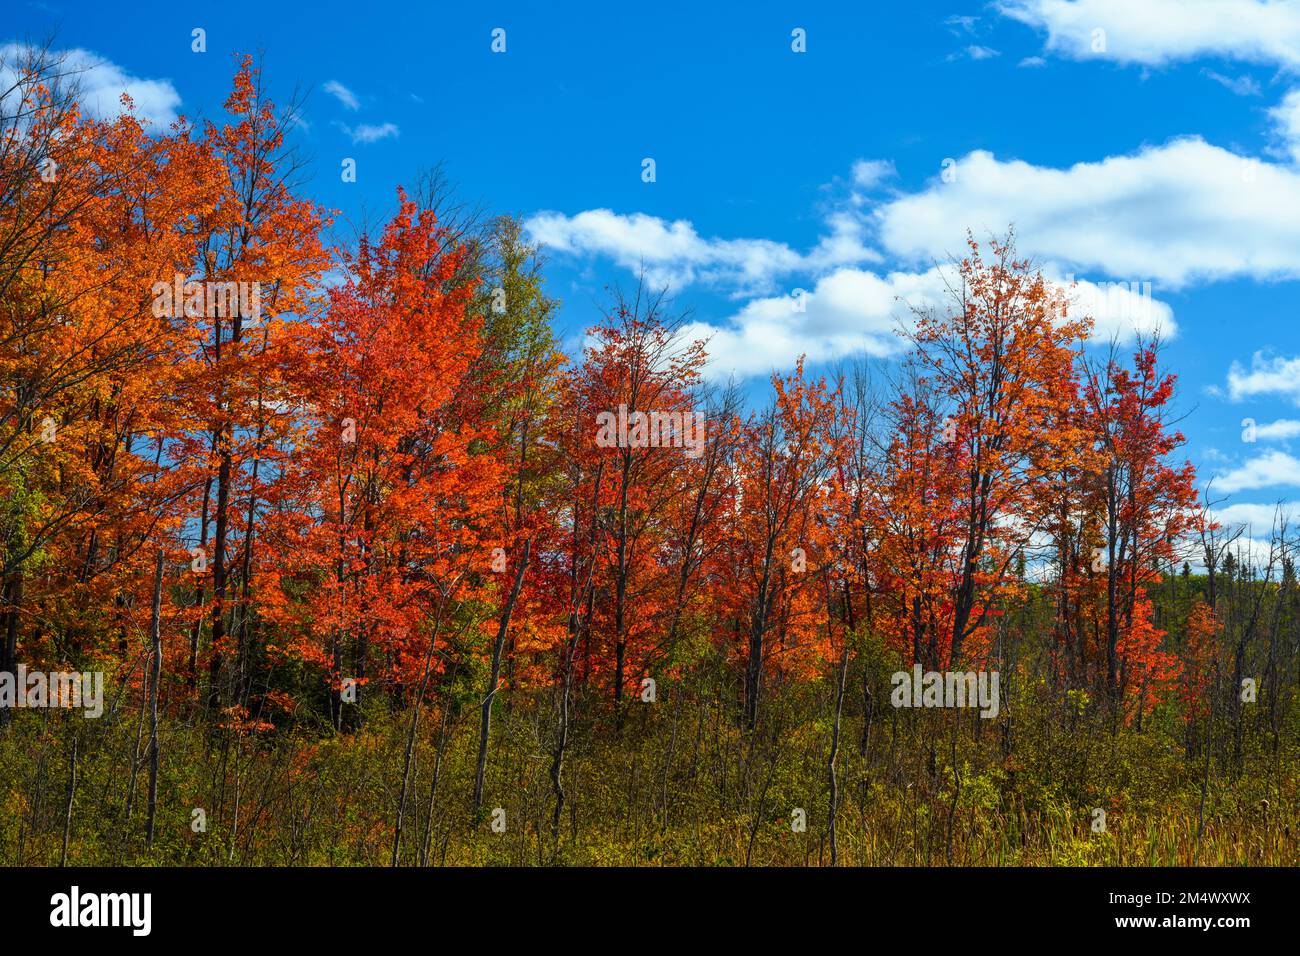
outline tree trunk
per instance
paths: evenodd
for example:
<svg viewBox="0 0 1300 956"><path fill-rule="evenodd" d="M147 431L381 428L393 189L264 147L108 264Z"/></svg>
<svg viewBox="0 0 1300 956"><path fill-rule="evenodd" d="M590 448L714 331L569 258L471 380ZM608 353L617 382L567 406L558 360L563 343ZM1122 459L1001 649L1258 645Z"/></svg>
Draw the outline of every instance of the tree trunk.
<svg viewBox="0 0 1300 956"><path fill-rule="evenodd" d="M23 572L21 567L13 572L5 590L7 609L3 642L0 646L0 672L13 674L15 682L17 677L17 645L19 622L23 600ZM13 711L9 708L0 708L0 728L6 725L13 719Z"/></svg>
<svg viewBox="0 0 1300 956"><path fill-rule="evenodd" d="M233 462L233 428L225 419L225 397L219 395L217 407L221 419L216 427L217 438L216 445L219 461L217 480L217 497L215 511L213 574L213 594L211 644L212 655L209 666L208 707L214 712L220 709L222 698L221 678L222 662L221 646L225 635L225 604L227 585L227 549L228 511ZM221 325L219 320L214 323L215 349L215 364L221 365ZM230 345L232 351L238 346L240 325L239 318L234 318Z"/></svg>
<svg viewBox="0 0 1300 956"><path fill-rule="evenodd" d="M839 745L843 704L845 694L848 665L848 638L846 634L843 648L837 670L834 715L831 746L828 761L829 798L828 821L831 861L832 866L837 865L838 857L837 832L836 826L839 795L836 767L836 762Z"/></svg>
<svg viewBox="0 0 1300 956"><path fill-rule="evenodd" d="M77 779L77 768L79 735L74 728L71 743L71 751L64 824L60 864L61 868L67 866L67 860L73 814L73 809Z"/></svg>
<svg viewBox="0 0 1300 956"><path fill-rule="evenodd" d="M525 540L522 556L520 557L515 579L507 601L502 610L497 634L494 643L488 690L481 708L481 722L473 803L476 811L481 807L485 777L492 708L499 681L502 655L511 617L520 593L531 551L532 538Z"/></svg>
<svg viewBox="0 0 1300 956"><path fill-rule="evenodd" d="M151 849L154 841L159 761L158 709L162 651L161 634L161 600L164 565L164 551L160 548L157 553L156 559L150 629L152 644L150 687L149 791L147 813L147 846Z"/></svg>

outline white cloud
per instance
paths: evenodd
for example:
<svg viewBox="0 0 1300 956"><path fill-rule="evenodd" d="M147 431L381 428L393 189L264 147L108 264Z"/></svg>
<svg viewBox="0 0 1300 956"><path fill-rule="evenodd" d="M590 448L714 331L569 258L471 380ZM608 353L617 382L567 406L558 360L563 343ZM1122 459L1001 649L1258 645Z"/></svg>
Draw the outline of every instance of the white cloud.
<svg viewBox="0 0 1300 956"><path fill-rule="evenodd" d="M355 94L341 83L335 80L329 80L322 86L323 91L333 96L346 108L353 111L359 109L360 105L359 101Z"/></svg>
<svg viewBox="0 0 1300 956"><path fill-rule="evenodd" d="M912 308L942 310L951 306L949 287L956 283L947 264L918 273L903 271L880 273L854 268L840 268L818 279L811 289L749 300L735 315L718 324L694 322L687 331L694 338L709 338L709 374L718 378L753 376L788 367L797 356L805 353L810 361L824 361L858 354L885 357L903 352L907 341L896 333L911 326ZM1083 279L1069 282L1049 276L1049 281L1058 281L1072 298L1073 315L1091 314L1094 318L1094 341L1131 341L1135 330L1150 332L1158 325L1167 338L1176 332L1170 307L1124 287L1109 288Z"/></svg>
<svg viewBox="0 0 1300 956"><path fill-rule="evenodd" d="M1269 536L1273 527L1271 518L1263 523L1246 522L1248 534L1242 534L1233 541L1228 549L1239 566L1253 568L1257 574L1263 575L1271 562L1275 576L1278 572L1279 552L1274 543L1259 535ZM1193 546L1189 562L1197 573L1204 573L1204 555L1200 547ZM1220 522L1225 529L1237 527L1243 523L1238 518L1230 522ZM1214 516L1218 517L1219 512L1214 512ZM1272 506L1268 506L1271 514Z"/></svg>
<svg viewBox="0 0 1300 956"><path fill-rule="evenodd" d="M1253 354L1250 369L1245 369L1239 362L1233 361L1228 373L1228 396L1235 401L1265 395L1278 395L1290 398L1295 404L1300 405L1300 357L1287 358L1258 351Z"/></svg>
<svg viewBox="0 0 1300 956"><path fill-rule="evenodd" d="M399 127L389 121L379 125L369 124L362 124L355 127L339 124L344 131L349 135L354 143L372 143L386 138L399 136L400 132Z"/></svg>
<svg viewBox="0 0 1300 956"><path fill-rule="evenodd" d="M1277 503L1247 503L1243 502L1212 509L1212 516L1223 525L1247 525L1256 533L1267 533L1273 528L1278 512ZM1283 519L1289 518L1290 509L1284 505L1281 512Z"/></svg>
<svg viewBox="0 0 1300 956"><path fill-rule="evenodd" d="M1283 441L1295 438L1300 438L1300 420L1286 419L1281 419L1271 422L1257 425L1255 431L1256 440L1275 441Z"/></svg>
<svg viewBox="0 0 1300 956"><path fill-rule="evenodd" d="M1262 92L1258 81L1248 75L1244 75L1237 77L1232 77L1210 70L1202 70L1203 75L1225 87L1237 96L1259 96Z"/></svg>
<svg viewBox="0 0 1300 956"><path fill-rule="evenodd" d="M1300 168L1240 156L1195 137L1144 148L1137 153L1057 168L998 158L980 149L957 161L953 183L937 178L917 192L873 200L867 192L893 171L889 162L863 159L854 165L849 201L825 217L826 231L814 249L803 254L774 240L706 238L687 220L668 221L640 213L626 215L599 208L571 216L545 211L527 221L534 238L563 253L607 257L635 272L643 263L652 280L680 287L697 281L727 287L738 296L771 294L783 276L807 272L814 279L841 267L883 262L882 247L899 266L922 270L963 250L967 227L981 238L1015 225L1019 248L1059 279L1073 273L1151 286L1158 293L1198 282L1237 278L1270 279L1300 278ZM1173 334L1172 309L1146 295L1117 301L1112 290L1098 295L1085 285L1085 303L1097 322L1097 337L1126 336L1135 328Z"/></svg>
<svg viewBox="0 0 1300 956"><path fill-rule="evenodd" d="M620 266L635 272L644 266L648 280L655 285L668 284L678 288L696 282L730 287L743 296L772 292L778 278L803 271L819 272L845 265L880 259L878 254L862 244L862 221L844 210L827 217L830 231L808 255L801 255L786 244L766 239L726 239L701 237L689 220L669 221L642 213L623 215L607 209L591 209L569 217L559 212L542 212L529 218L525 225L532 238L555 251L577 255L608 257Z"/></svg>
<svg viewBox="0 0 1300 956"><path fill-rule="evenodd" d="M968 59L974 61L980 61L995 58L1001 55L1000 51L980 44L972 44L967 46L960 51L949 54L946 59L949 63Z"/></svg>
<svg viewBox="0 0 1300 956"><path fill-rule="evenodd" d="M976 33L976 28L979 22L979 18L967 15L952 15L944 20L944 24L948 26L954 35L968 34L973 35Z"/></svg>
<svg viewBox="0 0 1300 956"><path fill-rule="evenodd" d="M1098 342L1116 341L1122 344L1132 342L1138 334L1148 339L1157 333L1164 340L1172 339L1178 331L1171 306L1152 296L1150 282L1096 282L1068 275L1063 277L1054 266L1046 266L1043 271L1048 278L1063 287L1070 300L1070 317L1088 316L1093 320L1092 340Z"/></svg>
<svg viewBox="0 0 1300 956"><path fill-rule="evenodd" d="M886 203L873 213L884 247L898 256L922 262L963 247L964 229L999 234L1014 222L1021 251L1079 271L1087 270L1177 288L1194 281L1246 276L1258 279L1300 277L1300 172L1285 166L1244 158L1195 138L1183 138L1129 155L1079 163L1064 169L1037 166L1018 160L1000 161L987 151L974 151L955 164L955 182L933 181L927 189Z"/></svg>
<svg viewBox="0 0 1300 956"><path fill-rule="evenodd" d="M88 50L76 48L60 51L51 51L51 55L58 63L58 72L65 75L63 81L77 87L77 101L88 115L97 119L111 119L125 112L121 102L122 93L128 94L133 102L135 115L140 119L157 127L167 127L177 119L181 97L169 79L142 79L127 73L123 68ZM0 47L0 90L10 88L16 75L14 70L34 48L22 44L8 43Z"/></svg>
<svg viewBox="0 0 1300 956"><path fill-rule="evenodd" d="M737 314L721 324L693 323L684 331L693 338L709 338L709 375L719 378L754 376L789 367L801 353L814 363L862 353L874 356L891 356L901 351L907 343L894 332L909 321L909 307L942 306L947 292L937 269L922 274L892 273L882 276L866 270L843 268L821 278L810 291L755 299L747 303Z"/></svg>
<svg viewBox="0 0 1300 956"><path fill-rule="evenodd" d="M710 371L717 376L762 374L788 366L799 353L817 361L863 352L879 356L894 354L903 348L895 329L910 316L906 305L946 307L948 299L936 261L946 261L945 249L936 240L922 251L932 260L918 270L870 271L860 266L883 261L878 251L865 245L876 218L857 212L867 198L855 190L866 190L894 172L891 162L863 160L854 165L848 204L825 217L826 231L811 251L802 254L784 243L769 240L706 238L687 220L668 221L642 213L623 215L602 208L571 215L542 212L525 221L531 238L554 252L583 257L604 257L635 273L644 267L649 282L679 288L696 282L716 286L734 297L750 299L730 317L717 323L695 322L691 334L710 339ZM1054 262L1042 264L1048 280L1063 285L1073 302L1072 314L1094 318L1094 340L1129 342L1136 332L1172 337L1177 330L1170 305L1153 297L1151 280L1110 283L1074 277ZM803 284L803 311L796 310L792 287ZM1003 229L1012 216L1004 209L997 214ZM888 201L886 210L908 200Z"/></svg>
<svg viewBox="0 0 1300 956"><path fill-rule="evenodd" d="M855 187L865 190L873 189L884 180L897 174L893 160L858 160L853 164L852 171L853 183Z"/></svg>
<svg viewBox="0 0 1300 956"><path fill-rule="evenodd" d="M1265 538L1248 536L1243 534L1230 544L1229 550L1235 562L1241 567L1254 569L1255 573L1262 576L1271 563L1274 576L1278 573L1279 552L1274 544ZM1199 548L1194 548L1192 566L1199 574L1204 572L1203 554ZM1272 527L1271 523L1264 525L1252 525L1247 529L1254 535L1270 533Z"/></svg>
<svg viewBox="0 0 1300 956"><path fill-rule="evenodd" d="M681 286L697 281L732 283L746 287L767 286L774 276L791 272L798 266L799 256L785 244L766 240L727 240L702 238L688 220L668 221L641 213L622 215L607 209L592 209L570 217L558 212L542 212L527 219L526 227L533 239L557 251L581 255L599 255L611 258L619 265L635 272L644 266L651 283Z"/></svg>
<svg viewBox="0 0 1300 956"><path fill-rule="evenodd" d="M1240 491L1253 490L1261 488L1287 486L1300 487L1300 460L1286 453L1274 450L1248 460L1243 464L1219 475L1212 486L1215 490L1230 494Z"/></svg>
<svg viewBox="0 0 1300 956"><path fill-rule="evenodd" d="M997 5L1000 13L1047 33L1046 50L1073 59L1109 59L1120 63L1154 66L1206 57L1216 57L1293 68L1300 66L1300 4L1270 0L1073 0L1003 0Z"/></svg>
<svg viewBox="0 0 1300 956"><path fill-rule="evenodd" d="M1284 155L1289 155L1295 162L1300 163L1300 90L1289 91L1279 105L1271 109L1269 114L1274 124L1275 133L1284 145Z"/></svg>
<svg viewBox="0 0 1300 956"><path fill-rule="evenodd" d="M1046 61L1043 57L1037 56L1023 57L1019 62L1017 66L1029 68L1036 68L1046 66Z"/></svg>
<svg viewBox="0 0 1300 956"><path fill-rule="evenodd" d="M824 220L829 232L820 238L817 245L801 260L800 269L818 275L837 268L869 262L879 262L883 259L879 252L865 244L866 228L861 217L848 211L838 211L828 215Z"/></svg>

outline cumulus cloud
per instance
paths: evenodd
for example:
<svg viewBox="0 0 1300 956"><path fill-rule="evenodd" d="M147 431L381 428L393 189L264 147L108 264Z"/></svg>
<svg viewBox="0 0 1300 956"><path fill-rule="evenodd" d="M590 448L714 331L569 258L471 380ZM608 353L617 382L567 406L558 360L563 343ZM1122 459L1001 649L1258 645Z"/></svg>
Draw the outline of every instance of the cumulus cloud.
<svg viewBox="0 0 1300 956"><path fill-rule="evenodd" d="M866 228L861 216L849 211L838 211L827 216L825 222L828 232L819 239L816 246L802 258L800 269L816 275L844 266L883 261L880 253L866 244Z"/></svg>
<svg viewBox="0 0 1300 956"><path fill-rule="evenodd" d="M1234 360L1228 372L1228 393L1230 398L1235 401L1263 396L1275 395L1287 398L1300 406L1300 357L1289 358L1258 351L1253 354L1249 370Z"/></svg>
<svg viewBox="0 0 1300 956"><path fill-rule="evenodd" d="M949 289L958 281L946 263L921 272L898 271L883 273L845 267L820 278L810 290L796 289L790 294L753 299L727 320L717 325L696 322L691 330L696 337L710 338L710 368L717 377L763 375L775 368L787 367L794 357L805 353L812 362L859 354L880 357L894 356L905 348L905 340L896 333L911 327L912 309L944 309L952 306ZM1048 280L1060 286L1071 301L1071 316L1088 315L1094 319L1093 341L1132 342L1136 333L1150 334L1158 330L1166 339L1177 332L1170 306L1124 284L1108 284L1047 274Z"/></svg>
<svg viewBox="0 0 1300 956"><path fill-rule="evenodd" d="M716 326L698 321L685 329L691 337L709 339L709 374L718 378L754 376L789 367L802 353L815 362L861 354L882 357L898 354L906 343L895 332L908 323L910 307L940 307L946 300L946 288L937 268L920 274L903 272L881 274L845 267L820 278L810 290L796 289L790 294L751 299L733 316Z"/></svg>
<svg viewBox="0 0 1300 956"><path fill-rule="evenodd" d="M879 254L863 245L861 222L845 211L828 217L829 233L805 256L784 243L765 239L726 239L702 237L688 220L669 221L642 213L619 214L607 209L592 209L570 216L557 212L542 212L531 217L524 223L531 237L554 251L582 256L603 256L634 272L644 267L651 284L679 287L698 282L732 289L739 296L771 292L777 279L803 271L820 271L852 263L879 259Z"/></svg>
<svg viewBox="0 0 1300 956"><path fill-rule="evenodd" d="M1192 136L1095 162L1081 162L1060 170L1016 160L1001 161L988 151L973 151L955 164L953 182L933 181L929 187L886 203L873 212L883 246L897 256L926 262L939 250L960 250L965 230L999 233L1014 221L1022 251L1073 269L1153 282L1172 289L1197 281L1245 277L1265 279L1300 277L1300 173L1290 167L1244 158Z"/></svg>
<svg viewBox="0 0 1300 956"><path fill-rule="evenodd" d="M1220 473L1214 481L1213 487L1218 491L1230 494L1237 492L1273 487L1300 487L1300 460L1284 452L1274 450L1250 459L1239 466Z"/></svg>
<svg viewBox="0 0 1300 956"><path fill-rule="evenodd" d="M141 79L96 53L79 48L60 51L52 51L51 55L58 63L58 72L64 75L63 81L75 88L78 102L87 115L99 119L111 119L125 112L121 99L123 92L130 96L135 114L142 122L165 128L177 119L181 97L169 79ZM16 43L0 45L0 90L9 89L14 83L17 69L33 51L32 47Z"/></svg>
<svg viewBox="0 0 1300 956"><path fill-rule="evenodd" d="M1279 419L1272 422L1257 424L1255 431L1256 440L1273 441L1284 441L1295 438L1300 438L1300 420L1288 419Z"/></svg>
<svg viewBox="0 0 1300 956"><path fill-rule="evenodd" d="M1045 50L1071 59L1102 59L1153 67L1205 57L1217 57L1294 69L1300 65L1300 4L1270 0L1090 0L1001 0L996 7L1003 14L1047 34Z"/></svg>
<svg viewBox="0 0 1300 956"><path fill-rule="evenodd" d="M1055 266L1044 267L1045 276L1063 289L1070 301L1070 317L1086 316L1092 319L1092 340L1100 342L1116 341L1122 344L1133 342L1139 334L1147 340L1157 335L1164 340L1172 339L1178 331L1171 307L1153 296L1150 282L1108 281L1097 282L1068 275L1062 277Z"/></svg>
<svg viewBox="0 0 1300 956"><path fill-rule="evenodd" d="M1277 503L1249 503L1241 502L1213 509L1212 514L1215 519L1225 526L1245 525L1255 532L1267 532L1273 528L1279 512ZM1290 516L1290 509L1284 505L1281 510L1281 517L1287 520Z"/></svg>
<svg viewBox="0 0 1300 956"><path fill-rule="evenodd" d="M901 216L915 226L918 218L905 208L917 197L897 196L865 214L866 192L894 173L892 162L865 159L853 165L848 203L825 216L825 231L813 248L803 253L774 240L705 237L687 220L669 221L642 213L621 214L598 208L571 215L544 211L525 221L530 237L553 252L587 258L603 257L634 273L644 269L649 282L679 288L698 282L747 302L723 321L695 323L692 334L710 339L711 369L717 376L762 374L787 366L801 353L816 361L857 353L879 356L896 354L903 346L895 331L910 315L907 305L945 307L948 302L943 276L948 251L961 249L960 233L948 245L938 230L931 230L928 242L893 250L915 260L916 269L867 269L884 258L868 241L878 231L890 243L889 227ZM1088 256L1062 256L1056 261L1041 260L1047 280L1061 285L1072 303L1071 314L1091 316L1095 341L1131 342L1137 334L1172 337L1177 331L1172 308L1154 295L1152 280L1103 282L1104 268L1093 278L1075 277L1067 265ZM1016 217L1020 189L1008 186L986 202L989 223L1005 225ZM959 209L944 217L946 226L968 221L982 224ZM1042 250L1027 244L1026 251L1037 254Z"/></svg>
<svg viewBox="0 0 1300 956"><path fill-rule="evenodd" d="M1065 282L1071 274L1090 273L1092 282L1080 282L1080 306L1095 317L1098 337L1130 337L1133 331L1175 333L1172 310L1150 291L1175 290L1193 282L1243 277L1265 279L1300 277L1300 170L1240 156L1190 137L1122 156L1057 168L998 158L986 151L973 151L955 164L953 183L937 178L920 191L871 200L867 193L895 171L886 160L863 160L853 165L849 203L825 216L826 230L814 249L803 253L775 240L705 238L687 221L593 209L570 216L555 212L539 213L526 222L533 238L565 254L605 257L634 272L644 265L651 280L680 287L696 282L728 287L735 296L769 295L786 276L807 273L814 279L838 268L884 262L881 247L898 263L920 271L963 250L967 227L981 238L1015 225L1020 249ZM1143 292L1127 296L1123 285Z"/></svg>
<svg viewBox="0 0 1300 956"><path fill-rule="evenodd" d="M1270 110L1270 117L1273 121L1276 136L1283 144L1282 152L1296 162L1300 164L1300 90L1291 90L1278 105Z"/></svg>

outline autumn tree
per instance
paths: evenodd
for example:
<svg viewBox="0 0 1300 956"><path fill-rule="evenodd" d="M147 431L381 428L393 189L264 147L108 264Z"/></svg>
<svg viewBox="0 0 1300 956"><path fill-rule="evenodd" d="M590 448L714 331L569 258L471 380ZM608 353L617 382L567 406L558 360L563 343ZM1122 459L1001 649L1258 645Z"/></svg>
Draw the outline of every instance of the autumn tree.
<svg viewBox="0 0 1300 956"><path fill-rule="evenodd" d="M495 514L492 577L503 582L499 590L495 632L491 641L488 683L480 709L480 730L474 793L475 807L482 802L492 716L504 664L506 681L514 687L519 655L527 656L524 666L559 642L556 575L562 574L550 558L558 549L559 528L550 509L557 487L553 446L547 441L548 420L558 400L559 376L563 360L550 327L557 303L543 292L538 248L525 240L517 220L498 216L486 236L487 261L479 282L477 304L482 316L482 351L471 370L477 402L471 411L491 432L489 452L498 464L502 480ZM525 589L530 563L537 586ZM521 610L522 627L511 628L512 621Z"/></svg>
<svg viewBox="0 0 1300 956"><path fill-rule="evenodd" d="M595 637L612 657L611 691L616 712L621 714L629 665L643 674L649 664L650 633L666 595L671 593L671 575L657 560L670 502L681 486L679 475L702 441L693 396L705 357L702 344L682 335L682 318L668 315L664 294L650 292L642 284L630 299L620 295L601 323L590 330L584 360L565 380L565 403L560 413L577 431L588 480L599 471L604 477L597 530L603 565L595 585Z"/></svg>
<svg viewBox="0 0 1300 956"><path fill-rule="evenodd" d="M1083 393L1087 413L1086 426L1097 454L1092 484L1104 539L1092 556L1105 575L1105 612L1106 686L1108 698L1122 694L1127 680L1120 643L1127 643L1131 665L1145 670L1150 663L1137 663L1132 656L1151 642L1136 638L1145 628L1138 611L1141 590L1173 561L1184 534L1193 527L1195 502L1194 471L1190 463L1174 464L1169 458L1185 440L1171 422L1169 407L1176 379L1158 368L1159 341L1138 341L1131 369L1120 364L1113 348L1105 361L1087 363Z"/></svg>
<svg viewBox="0 0 1300 956"><path fill-rule="evenodd" d="M836 414L837 392L823 380L809 381L800 360L790 377L773 376L774 402L750 422L736 459L737 490L730 520L728 562L732 570L726 581L732 589L731 608L743 640L745 685L744 726L751 731L757 726L765 670L771 667L800 669L819 660L814 642L824 595L819 590L821 565L829 561L829 531L824 512L839 451L836 443L844 438L830 425Z"/></svg>
<svg viewBox="0 0 1300 956"><path fill-rule="evenodd" d="M865 514L873 536L878 539L882 627L905 658L935 669L949 660L953 604L950 597L954 582L959 579L964 512L960 508L967 447L955 421L942 413L942 396L909 364L897 397L882 411L888 437L883 449L880 472L870 491Z"/></svg>
<svg viewBox="0 0 1300 956"><path fill-rule="evenodd" d="M227 698L232 679L237 705L246 693L252 622L250 596L255 555L257 517L263 505L264 459L274 440L272 432L288 422L277 411L281 398L268 393L268 380L282 336L289 334L287 318L304 312L329 259L319 237L325 216L318 206L295 195L298 163L284 136L295 120L296 107L277 111L250 56L243 56L224 107L229 121L205 124L203 143L222 169L222 194L217 206L203 219L197 276L205 291L236 288L241 295L214 302L209 293L197 315L187 302L184 314L193 320L192 333L198 361L188 388L196 419L186 452L211 462L203 479L195 542L210 573L212 604L204 616L210 625L207 705L215 711ZM200 616L191 635L192 656L198 653ZM243 528L242 541L235 547L232 531ZM195 595L200 609L204 603L203 582ZM233 656L233 675L225 667Z"/></svg>
<svg viewBox="0 0 1300 956"><path fill-rule="evenodd" d="M447 284L464 254L433 219L399 192L399 210L375 244L363 236L344 283L332 289L322 314L303 329L294 385L303 402L295 427L295 444L274 493L287 504L267 526L276 536L263 564L269 585L264 610L282 629L281 650L318 667L327 678L331 722L342 726L345 680L359 703L366 683L377 680L395 689L423 681L430 644L452 625L473 633L481 621L475 613L457 620L452 613L470 597L490 534L492 497L501 482L496 461L472 448L492 436L463 409L471 393L469 370L480 329L479 318L467 310L472 288Z"/></svg>
<svg viewBox="0 0 1300 956"><path fill-rule="evenodd" d="M86 120L73 105L75 86L56 60L41 51L18 66L16 84L0 97L0 175L5 193L0 207L5 251L0 266L0 476L5 502L2 524L6 612L0 669L11 670L18 657L18 636L29 621L31 651L49 641L63 661L110 648L95 645L112 634L112 653L129 660L129 636L146 604L155 543L166 543L179 526L186 485L167 445L177 432L176 371L186 358L183 329L155 306L154 286L194 264L195 217L211 209L219 195L215 170L182 121L170 130L148 131L124 96L122 114L110 121ZM34 568L40 568L40 579L27 586Z"/></svg>
<svg viewBox="0 0 1300 956"><path fill-rule="evenodd" d="M955 276L950 287L951 308L916 310L912 337L929 386L945 399L962 448L963 462L958 501L962 523L958 533L959 564L951 595L953 608L947 654L952 665L960 661L965 643L985 625L990 606L1011 582L1014 567L1047 518L1037 493L1046 475L1074 450L1061 424L1069 408L1076 356L1089 327L1088 321L1069 318L1066 297L1015 252L1013 237L988 242L988 260L973 237L968 239L969 254L955 264Z"/></svg>

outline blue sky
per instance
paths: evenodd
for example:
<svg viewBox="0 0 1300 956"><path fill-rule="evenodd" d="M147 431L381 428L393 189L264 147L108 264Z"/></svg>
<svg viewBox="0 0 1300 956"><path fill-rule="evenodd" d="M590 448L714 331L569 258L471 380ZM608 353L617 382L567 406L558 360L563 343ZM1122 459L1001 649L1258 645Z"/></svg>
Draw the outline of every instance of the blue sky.
<svg viewBox="0 0 1300 956"><path fill-rule="evenodd" d="M1179 375L1188 457L1230 497L1225 517L1255 520L1255 537L1266 536L1273 501L1295 498L1300 480L1300 3L1251 0L1009 0L992 3L751 3L555 4L221 3L186 12L182 4L16 3L7 14L0 44L45 39L84 59L90 109L109 112L123 86L157 120L218 113L239 52L261 52L274 96L308 93L298 144L311 163L305 191L338 212L344 235L353 223L381 221L394 207L394 190L440 160L462 199L521 216L548 251L549 290L564 300L561 331L574 346L611 283L631 285L642 262L714 341L715 373L760 378L806 352L815 366L865 351L886 358L898 348L892 329L907 302L938 301L937 262L958 251L967 226L981 236L1015 223L1021 245L1053 278L1078 280L1080 304L1099 316L1099 339L1160 325L1169 341L1165 360ZM340 181L344 158L356 159L357 182ZM191 51L193 29L205 30L206 53ZM505 30L505 53L492 52L493 29ZM1258 423L1255 442L1242 440L1247 417ZM645 158L655 162L655 182L642 181ZM806 52L792 50L795 29L804 31ZM802 313L792 308L796 289L805 290Z"/></svg>

